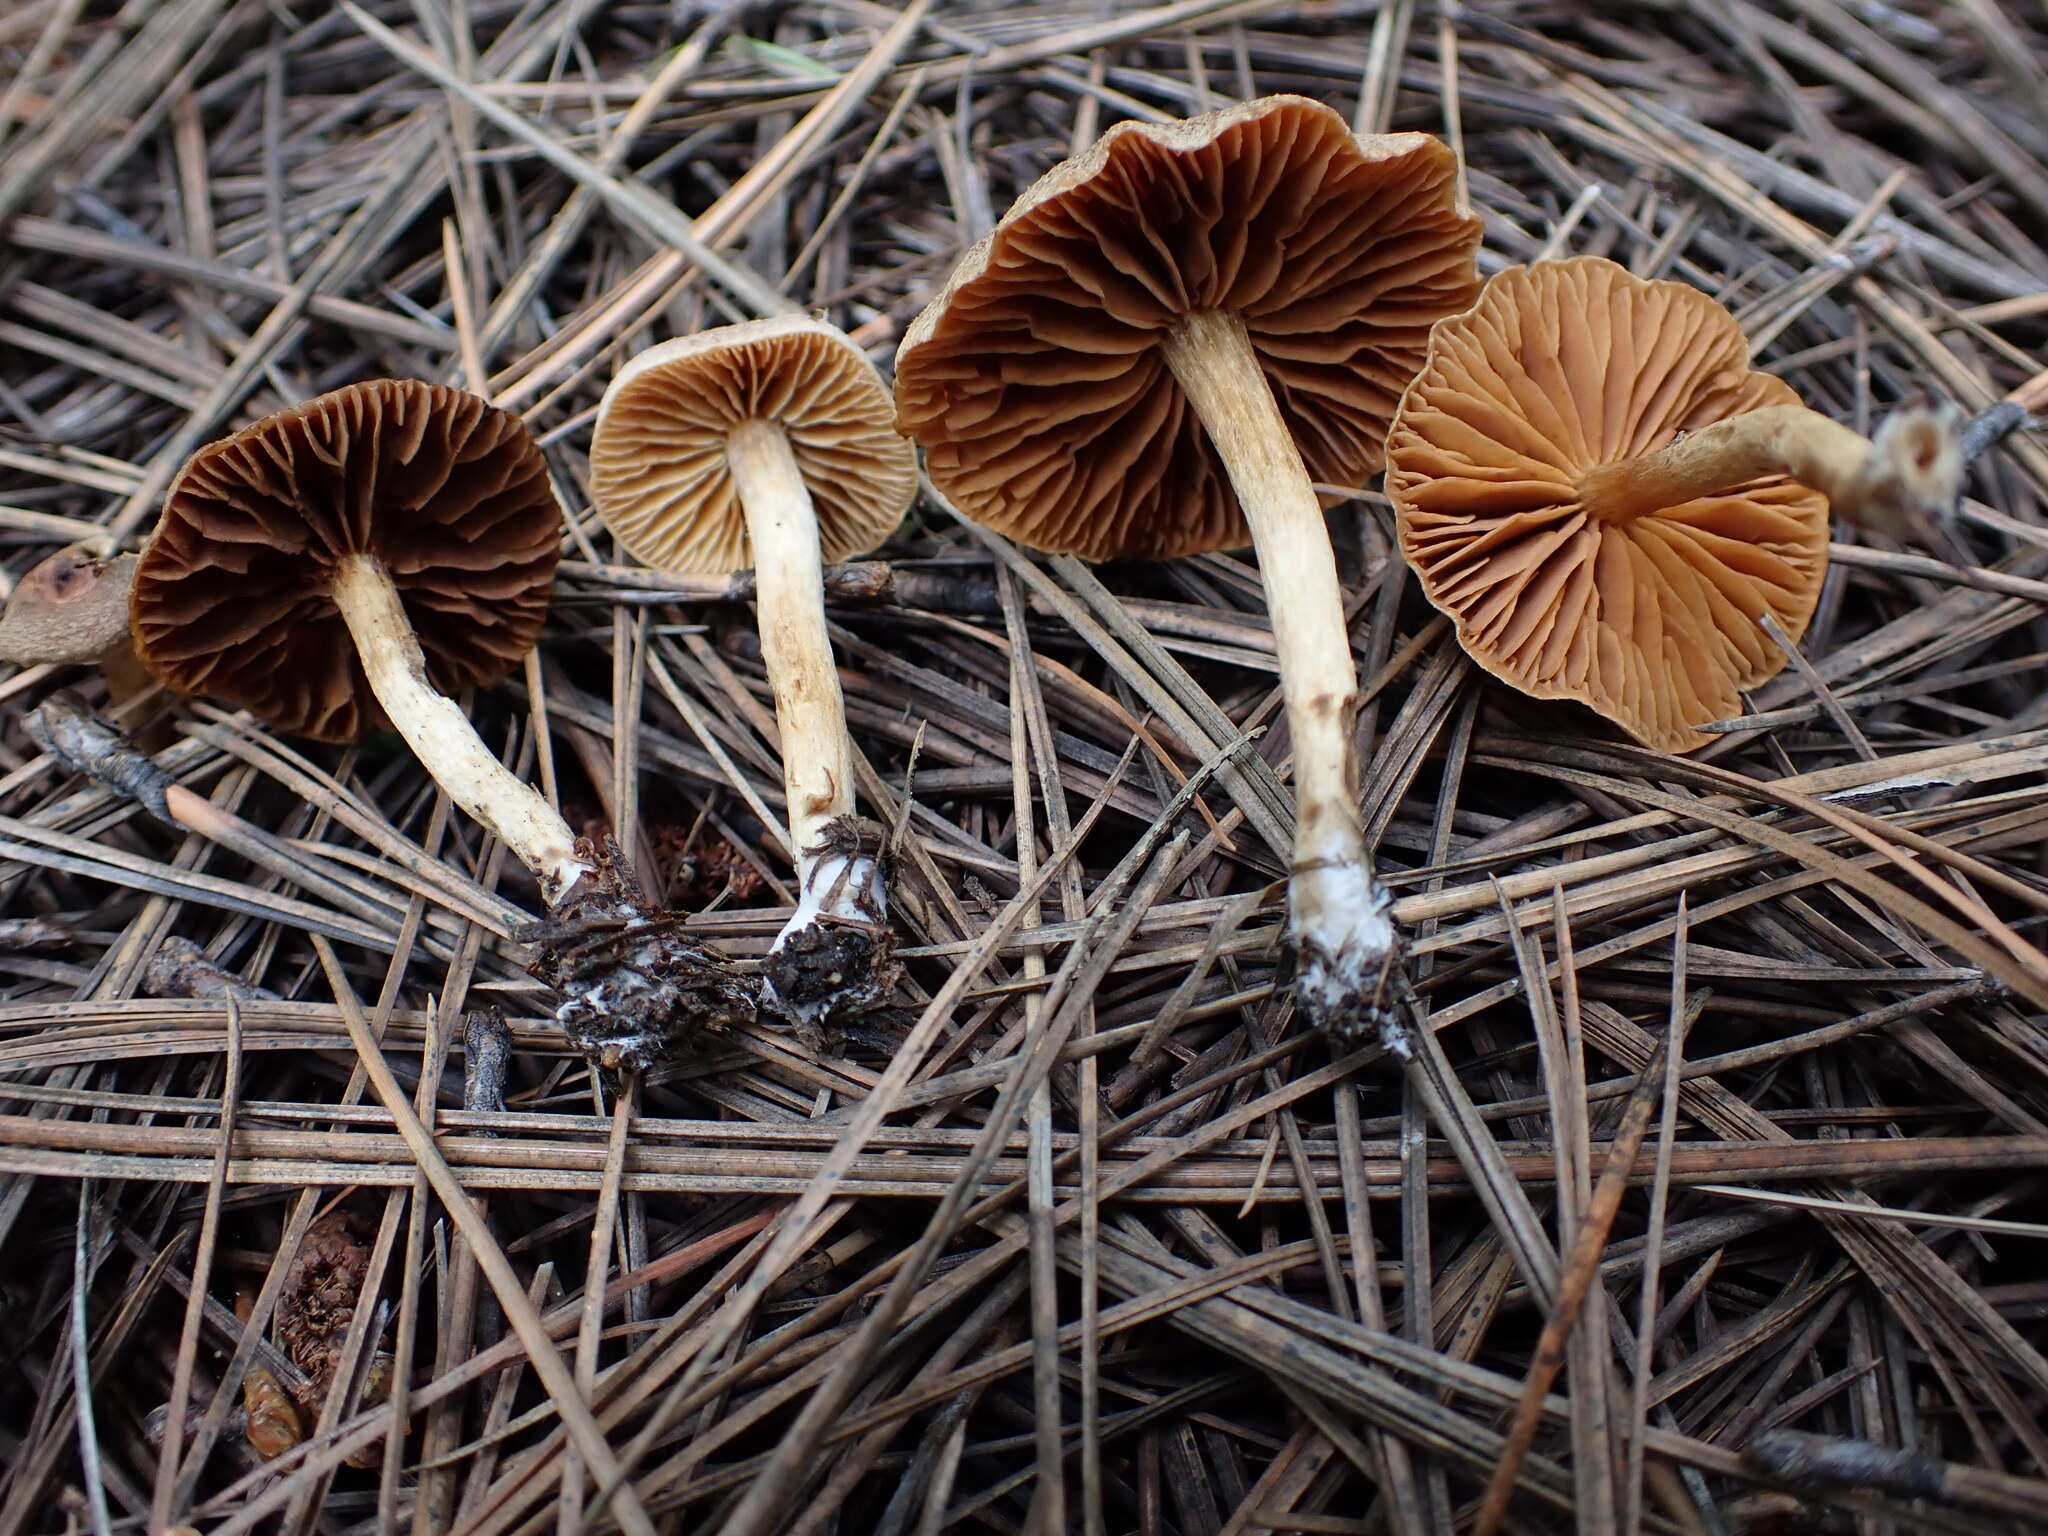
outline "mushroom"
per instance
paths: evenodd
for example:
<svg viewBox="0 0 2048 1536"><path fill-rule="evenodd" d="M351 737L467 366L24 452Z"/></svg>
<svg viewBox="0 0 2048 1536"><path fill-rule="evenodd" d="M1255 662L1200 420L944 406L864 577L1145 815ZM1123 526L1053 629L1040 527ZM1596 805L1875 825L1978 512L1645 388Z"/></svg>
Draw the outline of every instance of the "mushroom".
<svg viewBox="0 0 2048 1536"><path fill-rule="evenodd" d="M127 611L137 557L131 554L99 558L82 546L73 546L42 560L23 577L0 615L0 660L22 665L95 665L100 669L115 705L125 704L153 685L148 671L137 661L131 643Z"/></svg>
<svg viewBox="0 0 2048 1536"><path fill-rule="evenodd" d="M1303 97L1274 96L1164 126L1124 123L1028 189L908 331L897 360L898 424L924 445L931 481L968 516L1033 547L1096 559L1172 556L1255 544L1266 584L1293 753L1297 811L1288 921L1298 999L1310 1021L1347 1041L1387 1022L1399 942L1365 847L1355 781L1356 666L1316 482L1355 486L1379 468L1384 431L1435 321L1471 303L1479 223L1454 207L1455 158L1439 140L1417 133L1355 137L1336 113Z"/></svg>
<svg viewBox="0 0 2048 1536"><path fill-rule="evenodd" d="M241 704L274 729L324 742L352 742L390 723L461 807L492 831L536 874L551 907L590 870L562 816L491 754L447 693L502 678L534 644L549 603L560 516L540 450L520 420L465 392L409 380L357 383L272 415L197 451L176 476L136 574L130 608L138 654L173 690Z"/></svg>
<svg viewBox="0 0 2048 1536"><path fill-rule="evenodd" d="M560 923L543 931L538 973L565 997L556 1017L596 1064L639 1069L661 1058L689 1031L722 1023L741 995L711 960L658 919L612 855L580 843L556 808L490 753L448 691L497 681L533 647L549 603L561 515L539 447L520 419L458 389L382 379L349 386L269 416L195 453L171 484L159 523L138 564L129 606L136 653L175 692L210 695L246 707L274 729L326 742L355 741L389 721L449 795L528 866Z"/></svg>
<svg viewBox="0 0 2048 1536"><path fill-rule="evenodd" d="M1762 621L1795 640L1811 618L1826 566L1829 510L1866 519L1944 512L1961 488L1953 414L1919 407L1895 414L1871 441L1803 407L1784 382L1753 369L1736 321L1708 296L1678 282L1642 280L1606 259L1576 258L1507 269L1490 280L1472 310L1435 326L1427 360L1406 392L1387 440L1387 482L1403 549L1430 601L1454 620L1464 649L1488 672L1535 698L1582 701L1654 749L1684 753L1710 740L1696 726L1741 713L1739 692L1779 672L1787 658Z"/></svg>
<svg viewBox="0 0 2048 1536"><path fill-rule="evenodd" d="M600 404L590 455L592 507L625 549L653 568L688 574L726 574L753 565L764 660L774 696L800 901L773 944L764 973L763 1001L809 1033L878 1004L892 982L882 837L855 817L853 755L824 612L821 566L871 550L896 527L913 498L916 482L914 450L894 429L891 397L873 365L836 327L799 315L741 323L656 345L625 364Z"/></svg>

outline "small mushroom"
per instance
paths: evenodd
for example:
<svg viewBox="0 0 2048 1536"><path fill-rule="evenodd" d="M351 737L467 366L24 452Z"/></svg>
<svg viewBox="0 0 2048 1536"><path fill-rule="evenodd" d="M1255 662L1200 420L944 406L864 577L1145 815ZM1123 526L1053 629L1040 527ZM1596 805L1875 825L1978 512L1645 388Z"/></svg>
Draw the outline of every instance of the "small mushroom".
<svg viewBox="0 0 2048 1536"><path fill-rule="evenodd" d="M153 680L134 654L129 629L129 598L137 557L129 553L101 558L76 545L49 556L24 575L0 615L0 660L21 665L93 665L99 667L115 705L124 704L148 690Z"/></svg>
<svg viewBox="0 0 2048 1536"><path fill-rule="evenodd" d="M1825 572L1829 510L1865 518L1944 513L1961 487L1954 415L1916 407L1893 416L1871 441L1801 406L1783 381L1753 370L1736 321L1708 296L1677 282L1642 280L1606 259L1577 258L1508 269L1491 279L1471 311L1436 325L1427 360L1406 392L1387 441L1387 484L1404 550L1430 601L1454 620L1463 646L1484 669L1534 698L1579 700L1660 751L1687 752L1710 740L1696 726L1742 713L1739 695L1783 668L1785 655L1761 624L1767 616L1795 640L1809 623Z"/></svg>
<svg viewBox="0 0 2048 1536"><path fill-rule="evenodd" d="M503 840L537 875L551 907L589 870L563 817L492 755L447 693L504 677L534 643L548 606L561 516L539 448L519 419L461 391L408 380L354 384L267 417L196 452L176 476L136 574L130 609L138 654L175 692L219 698L249 709L273 729L326 742L356 741L389 721L458 804Z"/></svg>
<svg viewBox="0 0 2048 1536"><path fill-rule="evenodd" d="M349 386L273 415L198 451L177 475L135 575L130 620L139 657L176 692L219 697L248 708L275 729L324 741L353 741L390 721L449 796L528 865L558 921L535 932L542 951L534 970L564 995L556 1018L595 1063L609 1069L651 1066L686 1035L744 1008L742 989L648 905L614 858L580 842L558 811L489 752L448 692L502 678L535 643L549 603L561 516L538 445L519 419L464 391L412 381L379 380Z"/></svg>
<svg viewBox="0 0 2048 1536"><path fill-rule="evenodd" d="M1479 222L1454 208L1455 159L1443 143L1419 133L1355 137L1337 113L1303 97L1274 96L1165 126L1125 123L1029 188L907 332L897 363L898 424L924 445L931 481L968 516L1034 547L1095 558L1172 556L1255 544L1267 590L1293 753L1297 811L1289 905L1297 997L1310 1021L1348 1041L1386 1023L1400 943L1365 848L1355 781L1356 669L1317 483L1356 486L1379 468L1384 431L1435 320L1466 308L1475 293Z"/></svg>
<svg viewBox="0 0 2048 1536"><path fill-rule="evenodd" d="M822 562L845 560L879 545L908 510L916 485L914 451L894 428L890 396L877 371L836 327L808 317L781 317L738 324L663 343L634 357L612 382L600 407L590 453L592 506L623 547L652 568L687 574L725 574L752 565L764 659L775 702L800 903L770 949L762 1000L808 1032L880 1003L891 981L884 858L879 830L856 819L852 749L823 607Z"/></svg>

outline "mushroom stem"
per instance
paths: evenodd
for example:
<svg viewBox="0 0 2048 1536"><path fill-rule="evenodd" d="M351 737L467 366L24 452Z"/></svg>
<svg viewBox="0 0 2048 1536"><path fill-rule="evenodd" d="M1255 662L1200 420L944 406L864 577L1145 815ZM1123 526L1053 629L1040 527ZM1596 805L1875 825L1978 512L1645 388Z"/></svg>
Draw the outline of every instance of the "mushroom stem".
<svg viewBox="0 0 2048 1536"><path fill-rule="evenodd" d="M760 636L777 715L791 843L799 881L799 905L773 946L777 951L822 917L873 925L886 919L886 897L879 859L849 850L855 774L840 684L826 626L820 541L814 508L784 427L759 418L741 423L727 439L727 463L743 509L754 559Z"/></svg>
<svg viewBox="0 0 2048 1536"><path fill-rule="evenodd" d="M155 678L136 656L132 646L124 643L111 647L96 659L107 688L110 706L117 715L125 713L128 706L158 686Z"/></svg>
<svg viewBox="0 0 2048 1536"><path fill-rule="evenodd" d="M1290 934L1297 956L1296 997L1312 1023L1346 1040L1383 1025L1388 1017L1387 979L1400 951L1386 896L1368 862L1356 798L1353 724L1357 705L1355 672L1334 560L1320 503L1241 320L1233 314L1197 311L1168 331L1163 358L1206 430L1227 471L1252 533L1268 598L1293 753L1297 811L1290 889Z"/></svg>
<svg viewBox="0 0 2048 1536"><path fill-rule="evenodd" d="M1949 513L1960 490L1963 471L1956 412L1916 406L1893 414L1871 440L1822 415L1799 406L1774 406L1731 417L1697 430L1653 452L1596 466L1579 477L1578 496L1591 518L1618 523L1737 488L1766 476L1783 475L1826 494L1832 511L1845 519L1884 527Z"/></svg>
<svg viewBox="0 0 2048 1536"><path fill-rule="evenodd" d="M488 750L465 715L429 682L423 655L394 582L382 562L369 555L350 554L338 561L330 594L349 629L372 690L392 722L430 774L469 815L500 838L538 877L545 901L553 909L593 867L577 856L575 836L559 812Z"/></svg>

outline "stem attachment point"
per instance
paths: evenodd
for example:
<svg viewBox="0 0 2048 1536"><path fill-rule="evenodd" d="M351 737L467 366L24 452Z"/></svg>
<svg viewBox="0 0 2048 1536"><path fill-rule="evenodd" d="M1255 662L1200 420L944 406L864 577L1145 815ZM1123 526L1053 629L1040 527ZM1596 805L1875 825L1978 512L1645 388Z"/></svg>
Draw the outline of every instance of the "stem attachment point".
<svg viewBox="0 0 2048 1536"><path fill-rule="evenodd" d="M763 973L762 1009L788 1020L806 1046L818 1048L827 1031L883 1004L902 972L894 959L887 901L887 856L876 826L849 815L828 823L818 844L804 851L799 861L802 881L798 908L776 939Z"/></svg>

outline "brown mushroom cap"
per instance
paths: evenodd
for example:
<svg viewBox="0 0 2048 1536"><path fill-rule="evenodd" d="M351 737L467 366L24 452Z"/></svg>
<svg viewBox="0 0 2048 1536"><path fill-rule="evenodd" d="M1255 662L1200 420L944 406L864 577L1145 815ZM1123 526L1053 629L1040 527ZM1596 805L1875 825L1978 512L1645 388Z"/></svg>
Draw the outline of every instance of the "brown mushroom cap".
<svg viewBox="0 0 2048 1536"><path fill-rule="evenodd" d="M23 577L0 615L0 660L27 665L48 663L65 664L92 662L129 643L128 602L137 557L123 554L102 560L79 548L68 548L46 558Z"/></svg>
<svg viewBox="0 0 2048 1536"><path fill-rule="evenodd" d="M170 486L162 516L138 568L129 611L137 653L173 689L245 706L280 731L324 741L353 741L384 724L348 630L328 595L336 560L350 554L374 555L389 570L424 653L430 679L443 693L495 681L516 665L536 641L549 602L561 516L538 445L519 419L464 391L417 382L380 380L352 385L270 416L196 452Z"/></svg>
<svg viewBox="0 0 2048 1536"><path fill-rule="evenodd" d="M1590 468L1660 448L1682 432L1798 398L1782 381L1751 369L1739 325L1710 297L1680 283L1642 280L1603 258L1579 258L1508 269L1491 279L1472 310L1435 327L1426 363L1406 393L1387 441L1387 490L1395 505L1401 544L1430 601L1455 621L1462 644L1482 668L1535 698L1580 700L1658 750L1687 752L1709 740L1695 726L1741 713L1739 693L1781 671L1786 658L1758 623L1768 613L1795 639L1804 632L1818 598L1826 563L1829 506L1823 495L1779 476L1613 523L1591 517L1578 499L1577 478Z"/></svg>
<svg viewBox="0 0 2048 1536"><path fill-rule="evenodd" d="M633 358L613 381L601 405L590 456L592 507L621 545L648 566L677 573L726 574L752 564L744 512L726 462L725 444L733 429L751 419L782 425L813 502L824 562L841 561L871 550L893 531L910 505L917 484L914 449L896 430L888 387L867 358L833 325L801 315L740 323L657 345Z"/></svg>
<svg viewBox="0 0 2048 1536"><path fill-rule="evenodd" d="M1479 223L1454 209L1455 159L1444 144L1423 133L1355 137L1338 114L1306 98L1276 95L1166 126L1120 123L1083 155L1057 166L1022 196L995 230L962 259L947 288L909 329L897 360L898 425L924 445L932 482L976 520L1035 547L1096 559L1173 556L1246 545L1250 534L1220 460L1161 357L1160 339L1181 316L1204 309L1239 314L1312 479L1356 486L1379 468L1384 432L1403 388L1422 360L1430 324L1472 302Z"/></svg>

